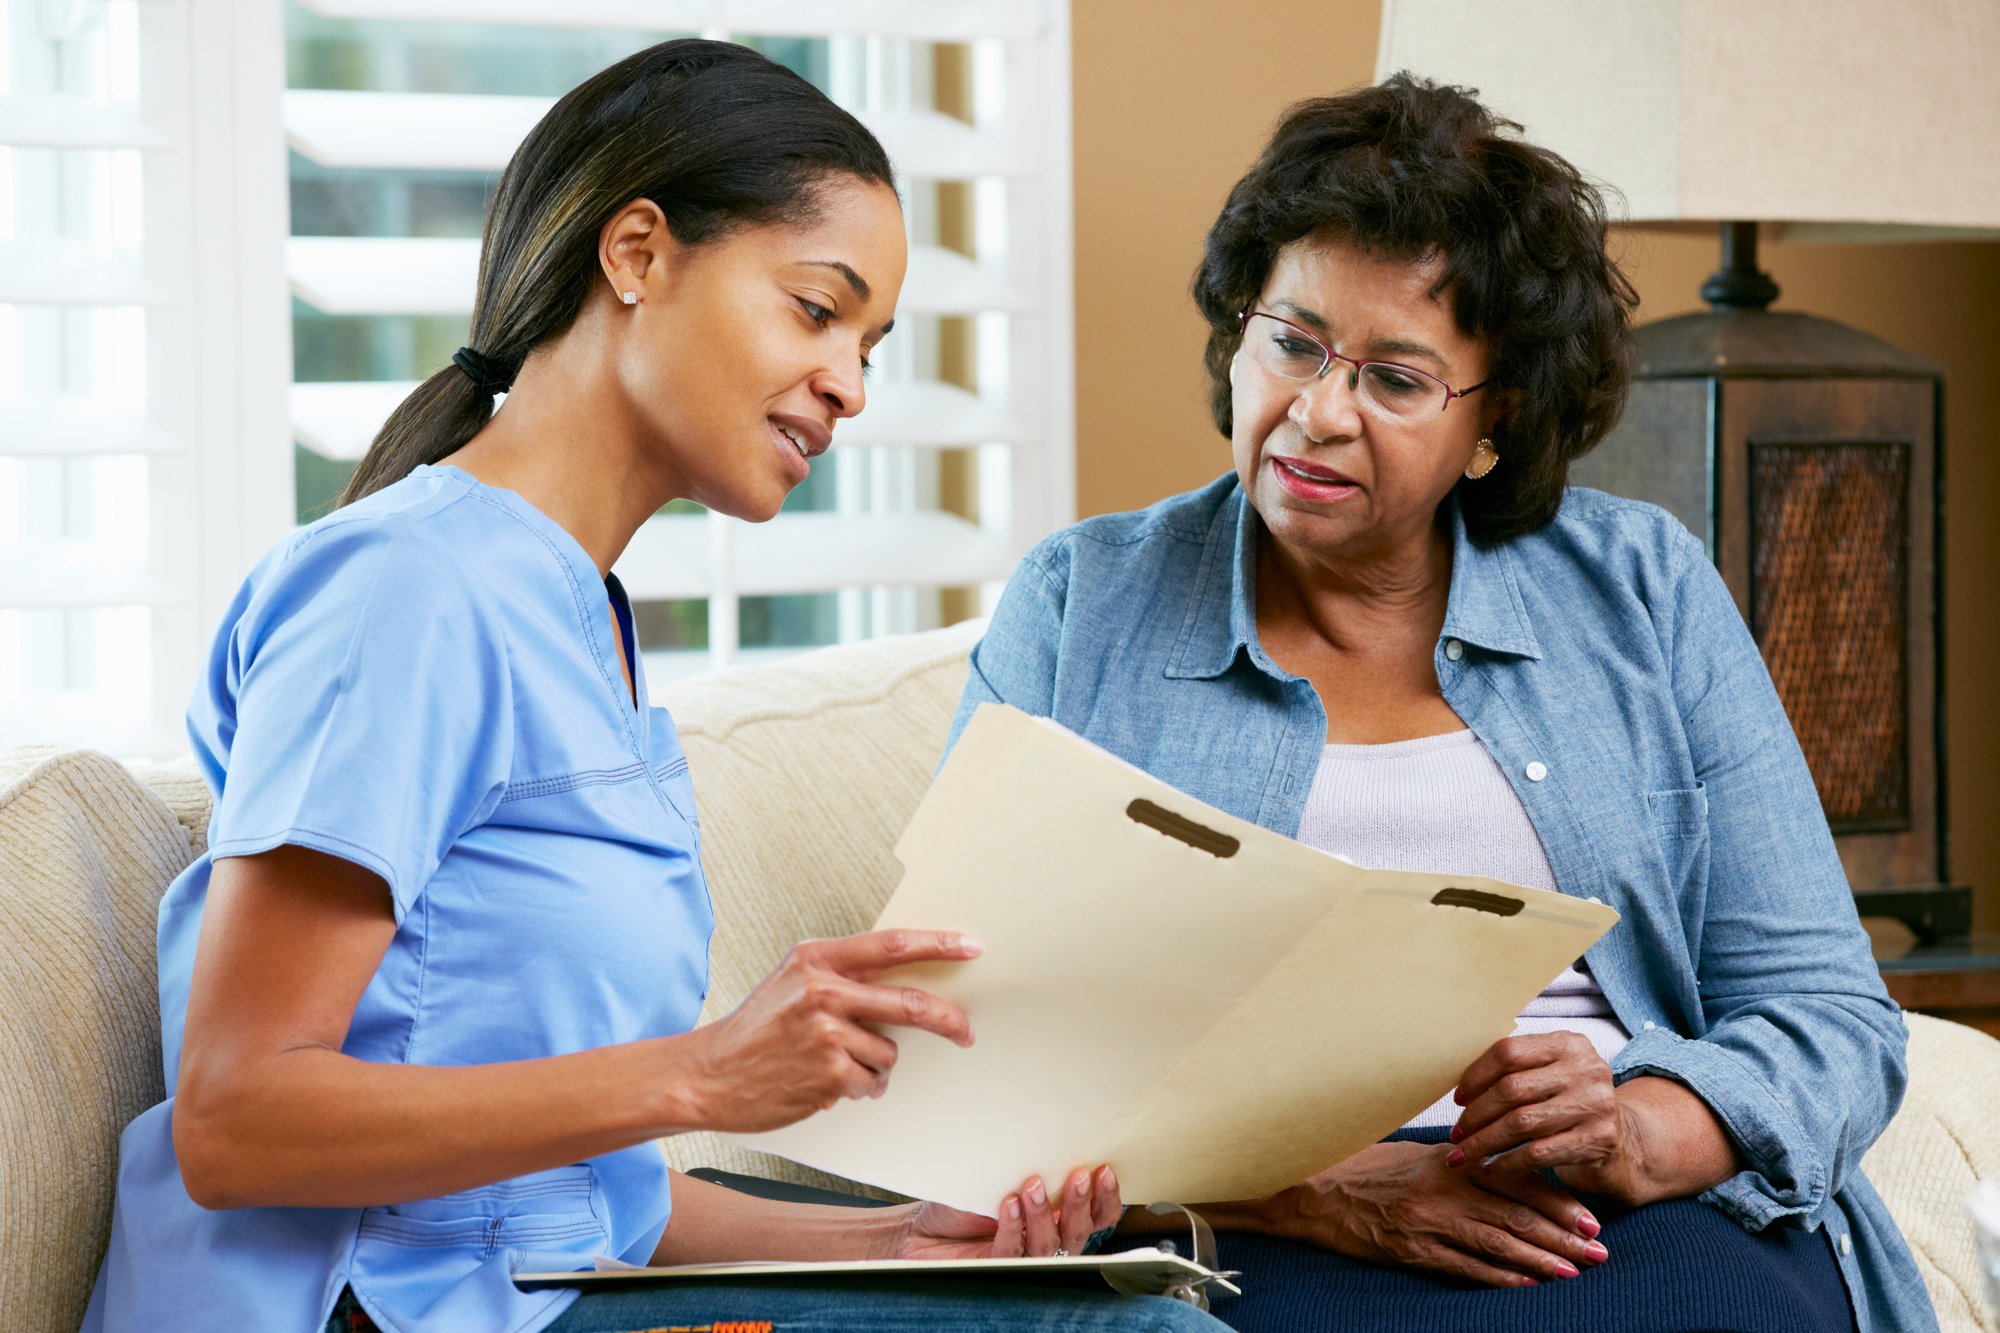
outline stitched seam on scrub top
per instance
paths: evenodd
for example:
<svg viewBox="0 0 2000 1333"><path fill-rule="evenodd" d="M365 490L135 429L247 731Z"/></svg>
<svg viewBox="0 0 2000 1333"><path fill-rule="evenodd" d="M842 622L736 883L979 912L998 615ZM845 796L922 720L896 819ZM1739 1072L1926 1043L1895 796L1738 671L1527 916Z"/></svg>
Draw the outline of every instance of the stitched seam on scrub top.
<svg viewBox="0 0 2000 1333"><path fill-rule="evenodd" d="M511 1180L434 1197L436 1202L470 1200L514 1200L566 1194L582 1197L591 1193L593 1178L589 1164L582 1164L584 1174L537 1180Z"/></svg>
<svg viewBox="0 0 2000 1333"><path fill-rule="evenodd" d="M642 762L613 769L586 770L563 776L527 780L509 785L501 799L501 803L555 794L586 786L613 785L644 776L648 768Z"/></svg>
<svg viewBox="0 0 2000 1333"><path fill-rule="evenodd" d="M429 1232L401 1225L394 1219L370 1218L362 1221L358 1230L361 1236L385 1240L410 1248L441 1248L490 1247L496 1239L503 1238L509 1243L562 1240L603 1234L603 1229L594 1219L563 1224L540 1226L508 1226L504 1218L473 1221L447 1232Z"/></svg>
<svg viewBox="0 0 2000 1333"><path fill-rule="evenodd" d="M556 794L586 786L618 784L646 775L647 765L634 764L615 769L587 770L564 776L527 780L509 785L501 799L501 803ZM677 776L688 769L685 757L653 770L655 778L663 780Z"/></svg>

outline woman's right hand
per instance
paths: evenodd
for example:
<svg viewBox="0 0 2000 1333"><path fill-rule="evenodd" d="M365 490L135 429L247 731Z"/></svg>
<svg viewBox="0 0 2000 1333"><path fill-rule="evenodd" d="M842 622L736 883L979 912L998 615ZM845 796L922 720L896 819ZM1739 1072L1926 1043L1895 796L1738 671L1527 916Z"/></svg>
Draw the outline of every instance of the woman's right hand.
<svg viewBox="0 0 2000 1333"><path fill-rule="evenodd" d="M1356 1258L1437 1271L1493 1286L1519 1287L1542 1280L1577 1276L1581 1268L1602 1262L1609 1256L1595 1236L1598 1224L1575 1198L1532 1172L1482 1181L1444 1165L1450 1145L1390 1143L1375 1145L1266 1202L1274 1230Z"/></svg>
<svg viewBox="0 0 2000 1333"><path fill-rule="evenodd" d="M984 946L975 938L957 933L897 929L801 943L726 1017L672 1040L687 1053L669 1095L675 1110L667 1117L674 1128L752 1133L783 1127L845 1099L880 1096L897 1059L897 1044L875 1029L890 1026L916 1027L968 1047L974 1039L968 1018L957 1005L917 988L868 985L868 979L890 968L919 963L964 961L977 957Z"/></svg>

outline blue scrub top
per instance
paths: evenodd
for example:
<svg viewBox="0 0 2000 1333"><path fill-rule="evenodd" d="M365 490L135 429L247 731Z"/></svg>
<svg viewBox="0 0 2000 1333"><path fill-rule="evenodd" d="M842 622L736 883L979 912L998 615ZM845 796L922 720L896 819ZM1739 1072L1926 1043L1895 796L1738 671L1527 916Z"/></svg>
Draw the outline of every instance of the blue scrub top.
<svg viewBox="0 0 2000 1333"><path fill-rule="evenodd" d="M666 711L649 707L634 652L635 706L611 640L614 610L632 649L630 605L567 532L520 498L448 467L429 467L296 533L255 568L228 610L189 713L189 733L215 797L208 852L176 878L160 905L158 942L165 1086L174 1088L199 925L213 859L299 844L360 864L387 882L398 932L354 1014L343 1051L361 1060L440 1066L532 1059L689 1030L705 998L712 917L686 760ZM136 1118L123 1134L112 1233L84 1330L319 1329L347 1284L384 1330L536 1330L558 1318L574 1293L516 1291L510 1267L583 1267L598 1253L643 1262L664 1230L670 1206L667 1166L653 1143L461 1193L384 1207L203 1209L189 1200L173 1153L171 1098Z"/></svg>

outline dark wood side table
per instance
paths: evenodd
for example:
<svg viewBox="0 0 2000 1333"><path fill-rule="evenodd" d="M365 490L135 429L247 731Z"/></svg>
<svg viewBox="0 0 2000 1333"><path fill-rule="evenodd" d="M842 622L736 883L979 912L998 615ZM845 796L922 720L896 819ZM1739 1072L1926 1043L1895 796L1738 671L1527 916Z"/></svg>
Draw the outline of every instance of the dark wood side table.
<svg viewBox="0 0 2000 1333"><path fill-rule="evenodd" d="M1902 945L1875 932L1876 958L1891 997L1905 1008L1964 1023L2000 1037L2000 934L1969 934L1925 942L1912 940Z"/></svg>

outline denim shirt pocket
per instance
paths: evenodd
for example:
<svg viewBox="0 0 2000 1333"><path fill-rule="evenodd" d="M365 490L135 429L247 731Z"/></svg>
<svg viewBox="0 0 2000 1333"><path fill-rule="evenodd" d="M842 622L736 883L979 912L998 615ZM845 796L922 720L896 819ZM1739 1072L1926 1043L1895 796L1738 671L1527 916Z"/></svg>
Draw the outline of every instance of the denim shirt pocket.
<svg viewBox="0 0 2000 1333"><path fill-rule="evenodd" d="M1647 803L1666 884L1692 932L1689 944L1693 955L1699 957L1699 927L1705 907L1710 848L1706 786L1699 784L1691 788L1656 791L1648 794Z"/></svg>

